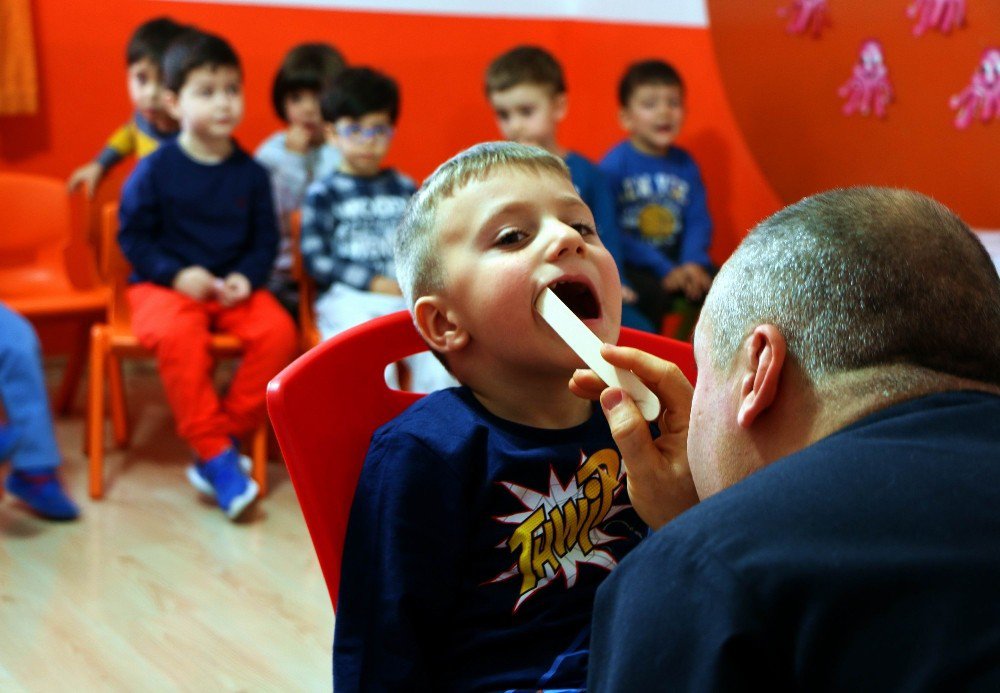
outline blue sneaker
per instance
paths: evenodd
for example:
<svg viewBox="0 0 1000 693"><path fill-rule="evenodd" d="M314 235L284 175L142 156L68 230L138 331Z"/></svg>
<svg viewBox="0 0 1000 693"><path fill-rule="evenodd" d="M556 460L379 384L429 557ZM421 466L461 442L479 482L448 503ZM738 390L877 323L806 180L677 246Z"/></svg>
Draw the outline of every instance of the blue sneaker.
<svg viewBox="0 0 1000 693"><path fill-rule="evenodd" d="M36 513L46 519L66 521L76 519L79 515L79 509L66 494L53 468L34 472L12 471L8 476L5 483L7 491L24 503Z"/></svg>
<svg viewBox="0 0 1000 693"><path fill-rule="evenodd" d="M0 462L8 460L16 447L18 442L16 433L14 428L8 424L0 424Z"/></svg>
<svg viewBox="0 0 1000 693"><path fill-rule="evenodd" d="M247 477L240 467L239 454L233 446L218 455L188 468L187 473L190 482L201 492L215 497L219 506L230 519L237 519L258 496L259 488L255 481Z"/></svg>

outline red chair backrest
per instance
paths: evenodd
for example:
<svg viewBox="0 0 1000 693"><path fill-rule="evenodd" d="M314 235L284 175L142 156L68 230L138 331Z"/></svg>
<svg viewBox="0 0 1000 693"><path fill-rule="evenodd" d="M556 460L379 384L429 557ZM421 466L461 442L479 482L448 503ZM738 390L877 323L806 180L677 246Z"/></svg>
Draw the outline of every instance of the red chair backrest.
<svg viewBox="0 0 1000 693"><path fill-rule="evenodd" d="M268 412L300 504L335 608L339 586L341 555L355 486L374 431L420 398L420 394L391 390L384 381L385 365L426 349L406 310L365 323L333 337L298 358L269 383L267 397ZM618 343L636 347L675 362L693 383L696 373L691 344L624 328Z"/></svg>

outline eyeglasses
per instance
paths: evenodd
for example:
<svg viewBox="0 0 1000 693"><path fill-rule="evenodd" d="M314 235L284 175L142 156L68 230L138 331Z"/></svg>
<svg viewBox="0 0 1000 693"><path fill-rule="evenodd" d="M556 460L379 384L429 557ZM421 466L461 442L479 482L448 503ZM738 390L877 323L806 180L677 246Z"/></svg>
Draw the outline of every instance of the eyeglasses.
<svg viewBox="0 0 1000 693"><path fill-rule="evenodd" d="M363 127L355 123L337 125L336 130L341 138L357 141L363 141L375 139L382 140L388 140L393 136L394 128L390 125L379 125L368 127Z"/></svg>

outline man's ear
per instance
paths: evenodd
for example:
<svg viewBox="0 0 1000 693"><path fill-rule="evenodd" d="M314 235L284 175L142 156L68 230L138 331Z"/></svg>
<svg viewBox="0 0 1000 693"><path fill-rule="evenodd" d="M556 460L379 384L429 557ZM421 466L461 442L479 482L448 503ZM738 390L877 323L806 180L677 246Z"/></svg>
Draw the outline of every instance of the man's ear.
<svg viewBox="0 0 1000 693"><path fill-rule="evenodd" d="M164 108L168 115L176 121L180 122L181 118L178 106L178 94L172 90L164 89L162 93L162 97Z"/></svg>
<svg viewBox="0 0 1000 693"><path fill-rule="evenodd" d="M778 394L783 367L787 351L786 343L782 334L775 325L765 324L756 326L743 344L744 356L739 365L745 370L740 385L740 405L737 417L737 424L744 428L750 428L759 416L765 412L773 405Z"/></svg>
<svg viewBox="0 0 1000 693"><path fill-rule="evenodd" d="M448 309L447 303L442 297L434 295L420 297L415 303L413 310L414 320L417 328L427 343L436 351L445 354L457 351L465 347L469 341L469 334L453 318Z"/></svg>

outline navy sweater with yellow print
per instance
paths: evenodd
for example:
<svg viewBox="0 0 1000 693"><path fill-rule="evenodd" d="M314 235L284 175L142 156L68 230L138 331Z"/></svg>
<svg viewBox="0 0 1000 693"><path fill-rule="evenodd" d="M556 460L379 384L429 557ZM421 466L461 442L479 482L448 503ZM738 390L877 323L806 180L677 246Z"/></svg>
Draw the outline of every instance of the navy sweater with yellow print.
<svg viewBox="0 0 1000 693"><path fill-rule="evenodd" d="M336 692L398 690L470 691L584 689L591 613L595 590L617 564L648 532L628 502L620 457L602 413L596 406L588 422L565 430L543 430L513 423L491 415L464 386L436 392L424 397L374 435L353 502L344 551L334 639L334 685Z"/></svg>

